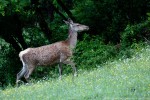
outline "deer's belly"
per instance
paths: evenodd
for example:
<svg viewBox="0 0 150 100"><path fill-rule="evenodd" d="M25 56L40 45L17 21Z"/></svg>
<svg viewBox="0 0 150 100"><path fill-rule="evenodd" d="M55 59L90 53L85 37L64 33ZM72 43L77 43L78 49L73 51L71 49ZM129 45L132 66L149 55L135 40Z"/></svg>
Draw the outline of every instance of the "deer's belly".
<svg viewBox="0 0 150 100"><path fill-rule="evenodd" d="M54 56L50 57L46 55L47 56L42 56L42 57L37 59L37 65L51 65L59 62L60 58L59 56Z"/></svg>

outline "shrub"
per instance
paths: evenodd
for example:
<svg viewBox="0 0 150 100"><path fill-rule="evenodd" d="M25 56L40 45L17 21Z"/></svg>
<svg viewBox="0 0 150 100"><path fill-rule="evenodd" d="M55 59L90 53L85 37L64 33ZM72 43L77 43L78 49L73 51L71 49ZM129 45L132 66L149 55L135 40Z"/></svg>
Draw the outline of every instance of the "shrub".
<svg viewBox="0 0 150 100"><path fill-rule="evenodd" d="M133 25L127 25L127 26L124 31L124 32L121 33L121 42L123 47L125 48L132 45L133 43L137 43L145 41L146 38L147 40L150 36L150 22L149 21L145 21L145 22Z"/></svg>
<svg viewBox="0 0 150 100"><path fill-rule="evenodd" d="M4 87L8 85L9 84L14 84L15 82L17 71L21 69L17 66L20 66L21 63L19 63L19 59L18 55L16 54L14 49L7 43L3 40L1 38L0 40L0 48L1 46L0 51L0 87ZM16 56L17 55L17 58Z"/></svg>
<svg viewBox="0 0 150 100"><path fill-rule="evenodd" d="M84 39L78 43L76 50L75 49L74 59L77 64L77 66L78 66L83 69L89 69L97 67L95 66L101 64L115 57L117 52L116 51L114 47L115 46L109 45L105 45L100 38L101 37L96 36L91 38L92 37L88 37L90 36L86 34L84 35Z"/></svg>

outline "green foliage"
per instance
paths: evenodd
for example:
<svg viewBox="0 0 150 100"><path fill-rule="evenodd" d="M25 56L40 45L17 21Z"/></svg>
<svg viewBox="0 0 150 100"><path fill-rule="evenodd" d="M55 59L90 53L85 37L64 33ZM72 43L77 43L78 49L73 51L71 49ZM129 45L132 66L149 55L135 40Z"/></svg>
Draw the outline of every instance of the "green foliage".
<svg viewBox="0 0 150 100"><path fill-rule="evenodd" d="M103 63L115 57L117 53L114 47L114 46L109 45L105 45L102 41L99 36L92 37L92 38L86 34L85 35L83 40L78 42L77 48L76 48L75 52L74 56L75 55L74 59L77 64L78 67L79 65L79 68L88 69L94 68L98 65Z"/></svg>
<svg viewBox="0 0 150 100"><path fill-rule="evenodd" d="M8 0L10 1L6 0L0 0L0 14L4 15L2 16L9 15L10 15L14 13L15 12L22 12L23 14L24 10L24 7L28 5L29 5L30 1L31 0L19 0L21 1L15 0Z"/></svg>
<svg viewBox="0 0 150 100"><path fill-rule="evenodd" d="M150 20L150 13L147 13L148 19L149 22Z"/></svg>
<svg viewBox="0 0 150 100"><path fill-rule="evenodd" d="M13 85L15 83L16 75L16 71L20 68L17 68L19 64L19 59L17 54L17 58L16 56L16 52L15 54L14 48L13 50L12 47L2 39L0 37L0 87L4 87L3 88L7 86L9 84Z"/></svg>
<svg viewBox="0 0 150 100"><path fill-rule="evenodd" d="M65 40L68 36L68 25L67 25L63 22L64 21L59 19L61 19L60 16L59 16L55 14L55 18L56 18L54 21L49 24L49 25L51 29L52 31L53 29L52 37L54 38L51 38L51 42L53 43L53 42Z"/></svg>
<svg viewBox="0 0 150 100"><path fill-rule="evenodd" d="M8 1L4 0L0 0L0 14L4 15L5 14L4 9L7 5L8 3Z"/></svg>
<svg viewBox="0 0 150 100"><path fill-rule="evenodd" d="M150 22L149 21L145 21L145 22L133 25L127 25L126 29L121 33L121 40L122 46L126 48L126 47L130 46L134 43L137 43L141 41L145 41L146 38L149 39L150 33Z"/></svg>
<svg viewBox="0 0 150 100"><path fill-rule="evenodd" d="M31 47L36 47L48 44L49 42L41 31L37 28L26 28L25 30L24 28L23 35L24 39L28 46Z"/></svg>
<svg viewBox="0 0 150 100"><path fill-rule="evenodd" d="M133 99L137 100L139 99L146 100L150 98L150 93L149 95L150 87L150 82L149 78L150 74L149 72L150 68L149 69L150 61L149 63L150 57L150 47L148 46L147 46L133 56L129 59L118 60L112 61L107 61L104 65L103 63L103 67L98 66L98 68L92 71L82 71L80 72L78 77L72 79L72 76L63 77L61 81L57 79L53 79L45 81L40 81L35 84L25 85L21 86L18 88L8 88L5 90L1 90L0 97L0 99L9 100L23 99L34 100L32 99L40 100L44 98L46 100L52 99L64 100L73 99L89 100L93 100L114 99Z"/></svg>

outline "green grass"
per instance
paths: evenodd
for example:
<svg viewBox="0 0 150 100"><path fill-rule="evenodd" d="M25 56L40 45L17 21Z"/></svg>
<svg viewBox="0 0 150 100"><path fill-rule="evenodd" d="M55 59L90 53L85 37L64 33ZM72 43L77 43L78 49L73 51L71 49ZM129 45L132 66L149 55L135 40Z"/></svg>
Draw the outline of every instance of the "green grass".
<svg viewBox="0 0 150 100"><path fill-rule="evenodd" d="M3 90L0 91L0 100L53 100L103 100L101 99L108 100L121 100L119 99L125 100L123 99L131 100L129 99L136 100L150 100L150 47L146 47L139 52L135 54L132 58L128 59L120 60L122 59L116 60L111 62L109 61L102 65L96 66L98 67L93 70L89 71L84 71L80 70L79 72L79 76L72 79L72 75L66 76L64 76L62 80L55 79L51 79L46 81L42 81L29 85L30 86L23 85L18 88L13 88L13 87Z"/></svg>

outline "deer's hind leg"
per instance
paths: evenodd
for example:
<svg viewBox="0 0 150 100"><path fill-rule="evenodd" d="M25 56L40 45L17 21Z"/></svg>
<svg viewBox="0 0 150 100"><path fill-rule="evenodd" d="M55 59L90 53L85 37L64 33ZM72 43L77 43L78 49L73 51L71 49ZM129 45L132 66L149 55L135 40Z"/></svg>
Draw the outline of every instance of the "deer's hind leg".
<svg viewBox="0 0 150 100"><path fill-rule="evenodd" d="M24 73L24 77L29 84L29 78L35 68L35 66L31 65L29 65L25 74Z"/></svg>
<svg viewBox="0 0 150 100"><path fill-rule="evenodd" d="M25 64L23 64L23 68L21 70L17 75L16 84L18 87L18 83L25 73L26 73L27 69L27 65Z"/></svg>

